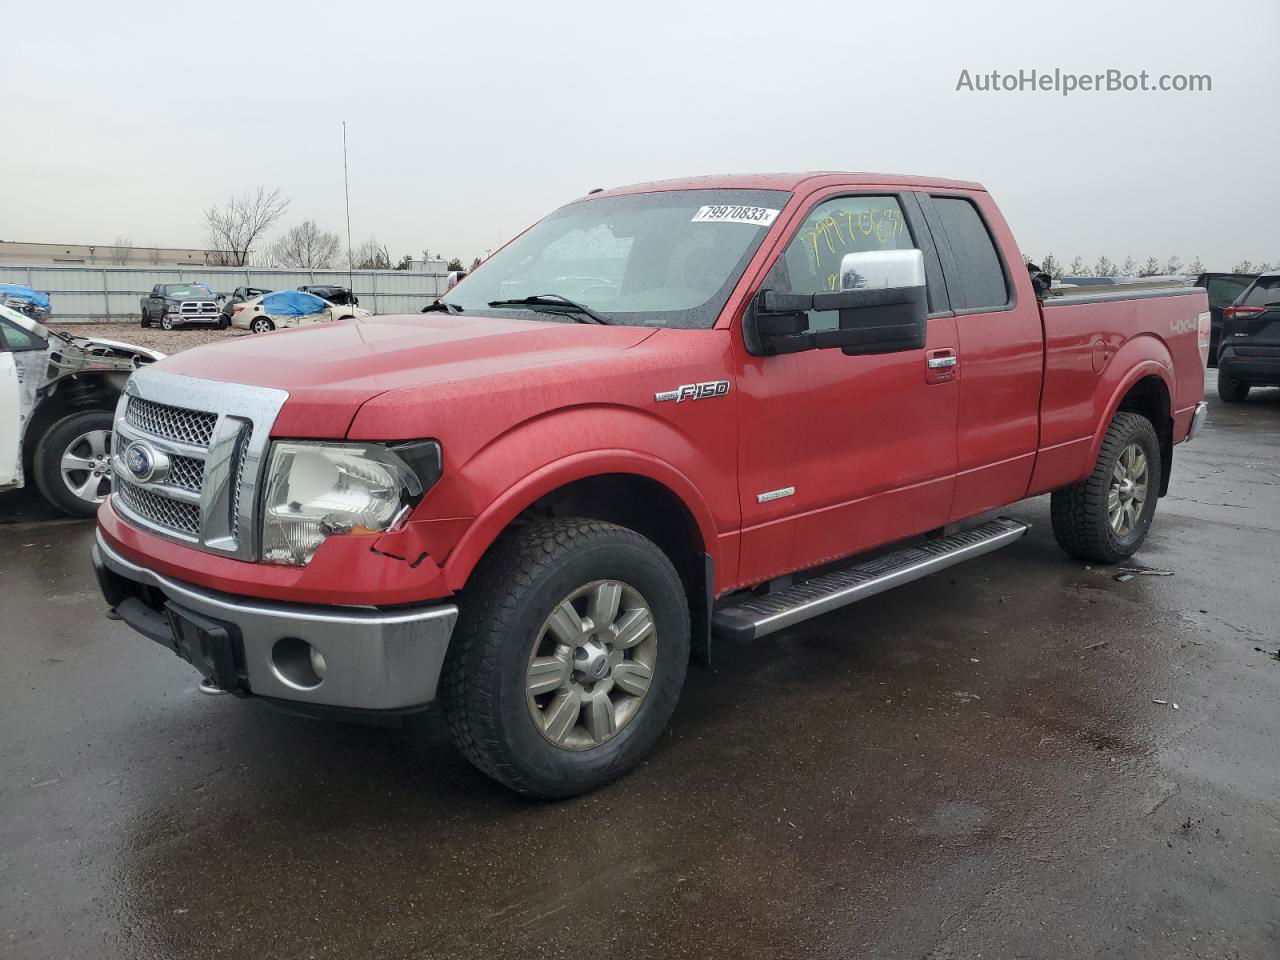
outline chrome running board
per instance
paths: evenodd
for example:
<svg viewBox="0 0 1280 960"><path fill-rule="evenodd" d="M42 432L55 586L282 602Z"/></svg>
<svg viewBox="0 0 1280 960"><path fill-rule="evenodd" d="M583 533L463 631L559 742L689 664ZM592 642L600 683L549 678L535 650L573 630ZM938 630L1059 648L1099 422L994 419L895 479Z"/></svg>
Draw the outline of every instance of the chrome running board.
<svg viewBox="0 0 1280 960"><path fill-rule="evenodd" d="M713 633L716 638L731 641L750 641L934 573L956 564L1013 543L1029 531L1027 524L999 516L971 527L796 584L766 596L753 596L715 611L713 618Z"/></svg>

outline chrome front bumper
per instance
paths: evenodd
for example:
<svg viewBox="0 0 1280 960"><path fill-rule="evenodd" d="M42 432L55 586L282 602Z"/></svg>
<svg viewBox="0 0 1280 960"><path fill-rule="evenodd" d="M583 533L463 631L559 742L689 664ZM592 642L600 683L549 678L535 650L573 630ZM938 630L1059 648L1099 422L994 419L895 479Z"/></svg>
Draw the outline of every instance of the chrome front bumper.
<svg viewBox="0 0 1280 960"><path fill-rule="evenodd" d="M171 579L125 559L108 546L99 531L92 555L105 598L130 626L189 660L203 672L213 664L224 664L214 685L237 692L326 708L377 711L407 711L434 700L439 677L458 611L452 603L389 611L289 604L216 593ZM323 657L321 675L307 674L305 654L300 668L298 651L313 648ZM178 624L194 622L211 625L212 632L184 642Z"/></svg>
<svg viewBox="0 0 1280 960"><path fill-rule="evenodd" d="M1188 441L1195 439L1202 429L1207 414L1208 404L1204 401L1199 401L1195 407L1186 439Z"/></svg>

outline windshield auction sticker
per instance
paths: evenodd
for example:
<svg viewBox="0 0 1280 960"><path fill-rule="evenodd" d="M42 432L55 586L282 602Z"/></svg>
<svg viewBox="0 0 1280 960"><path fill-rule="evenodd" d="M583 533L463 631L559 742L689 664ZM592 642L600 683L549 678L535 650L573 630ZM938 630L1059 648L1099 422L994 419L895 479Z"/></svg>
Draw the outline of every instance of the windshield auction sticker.
<svg viewBox="0 0 1280 960"><path fill-rule="evenodd" d="M707 205L700 207L690 221L695 223L702 222L737 223L760 226L770 226L780 211L778 209L728 205Z"/></svg>

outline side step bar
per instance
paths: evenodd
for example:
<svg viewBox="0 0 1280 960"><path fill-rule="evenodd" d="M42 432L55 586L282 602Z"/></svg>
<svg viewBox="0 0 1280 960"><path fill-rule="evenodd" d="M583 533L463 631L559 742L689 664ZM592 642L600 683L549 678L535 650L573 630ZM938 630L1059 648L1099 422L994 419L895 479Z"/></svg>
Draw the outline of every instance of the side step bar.
<svg viewBox="0 0 1280 960"><path fill-rule="evenodd" d="M766 596L752 597L715 611L713 618L713 635L718 639L740 642L754 640L803 621L929 575L961 562L1010 544L1023 536L1030 529L1027 525L1009 518L998 517L941 537L791 586Z"/></svg>

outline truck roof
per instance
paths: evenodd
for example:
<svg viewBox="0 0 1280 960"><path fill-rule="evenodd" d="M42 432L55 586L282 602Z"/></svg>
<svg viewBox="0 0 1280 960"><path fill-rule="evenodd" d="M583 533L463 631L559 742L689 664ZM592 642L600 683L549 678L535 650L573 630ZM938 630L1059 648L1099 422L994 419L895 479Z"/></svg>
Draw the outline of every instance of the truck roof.
<svg viewBox="0 0 1280 960"><path fill-rule="evenodd" d="M853 184L872 186L985 191L984 187L976 182L910 175L881 174L862 172L811 171L787 173L725 174L645 182L613 188L590 194L594 197L674 190L713 189L746 189L794 191L803 185L814 187L830 184Z"/></svg>

